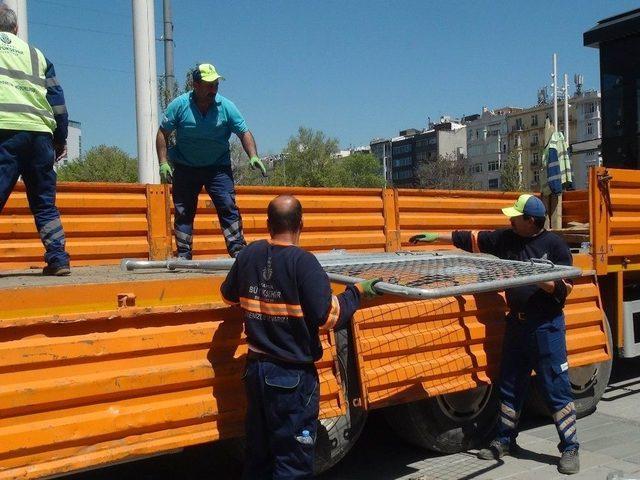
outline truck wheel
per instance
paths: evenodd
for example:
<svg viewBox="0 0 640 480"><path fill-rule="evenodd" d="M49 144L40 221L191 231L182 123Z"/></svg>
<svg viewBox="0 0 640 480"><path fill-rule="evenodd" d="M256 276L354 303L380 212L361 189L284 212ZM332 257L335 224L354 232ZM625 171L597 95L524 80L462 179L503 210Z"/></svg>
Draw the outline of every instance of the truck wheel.
<svg viewBox="0 0 640 480"><path fill-rule="evenodd" d="M336 464L343 458L356 442L360 435L365 424L367 413L364 409L353 405L353 400L360 396L359 381L351 330L346 328L335 332L337 357L342 381L344 398L347 403L347 410L345 415L321 420L319 422L316 443L314 472L318 474L327 470Z"/></svg>
<svg viewBox="0 0 640 480"><path fill-rule="evenodd" d="M571 368L568 372L576 410L577 418L586 416L594 412L597 404L601 398L608 383L612 367L612 360L605 361L580 367ZM528 406L533 413L542 416L552 416L548 408L541 392L541 388L536 379L533 379L533 387L528 402ZM609 323L605 316L605 330L610 351L612 351L612 336Z"/></svg>
<svg viewBox="0 0 640 480"><path fill-rule="evenodd" d="M498 388L491 385L485 385L466 391L443 395L415 402L394 406L385 410L387 420L391 427L401 438L415 445L442 453L456 453L484 444L492 436L498 417Z"/></svg>
<svg viewBox="0 0 640 480"><path fill-rule="evenodd" d="M353 400L360 396L359 382L351 331L347 328L335 332L336 348L344 398L347 403L347 410L345 415L319 420L316 439L314 472L318 474L327 470L339 462L347 453L358 439L366 421L367 412L362 408L353 406ZM241 462L244 460L245 440L243 436L242 438L230 439L227 445L228 452Z"/></svg>

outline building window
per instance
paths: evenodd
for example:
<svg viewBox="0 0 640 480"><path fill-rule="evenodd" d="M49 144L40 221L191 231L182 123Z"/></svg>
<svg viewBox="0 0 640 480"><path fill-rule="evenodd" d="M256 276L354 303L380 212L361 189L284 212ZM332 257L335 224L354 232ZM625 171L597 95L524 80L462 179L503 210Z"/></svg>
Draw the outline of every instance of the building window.
<svg viewBox="0 0 640 480"><path fill-rule="evenodd" d="M393 161L393 167L397 168L400 167L410 166L412 164L411 157L406 157L404 158L394 158Z"/></svg>
<svg viewBox="0 0 640 480"><path fill-rule="evenodd" d="M496 171L500 170L500 162L498 161L491 161L489 162L488 163L488 171Z"/></svg>
<svg viewBox="0 0 640 480"><path fill-rule="evenodd" d="M534 146L539 144L539 136L536 132L532 137L531 145Z"/></svg>
<svg viewBox="0 0 640 480"><path fill-rule="evenodd" d="M394 146L392 150L392 152L393 156L404 153L408 153L411 152L411 144L405 144L407 145Z"/></svg>
<svg viewBox="0 0 640 480"><path fill-rule="evenodd" d="M586 103L585 108L587 113L595 113L595 103L592 102L587 104Z"/></svg>
<svg viewBox="0 0 640 480"><path fill-rule="evenodd" d="M534 152L532 158L531 165L534 166L539 164L539 154L538 152Z"/></svg>
<svg viewBox="0 0 640 480"><path fill-rule="evenodd" d="M472 166L472 172L475 173L482 173L483 171L483 164L481 163L477 163Z"/></svg>
<svg viewBox="0 0 640 480"><path fill-rule="evenodd" d="M506 153L507 146L508 145L504 144L502 146L502 153Z"/></svg>
<svg viewBox="0 0 640 480"><path fill-rule="evenodd" d="M540 180L540 172L537 170L533 172L533 183L538 184Z"/></svg>
<svg viewBox="0 0 640 480"><path fill-rule="evenodd" d="M499 179L495 178L497 179L489 179L488 182L488 188L491 189L498 189L499 187Z"/></svg>
<svg viewBox="0 0 640 480"><path fill-rule="evenodd" d="M537 126L538 124L538 116L536 115L532 115L531 118L531 126Z"/></svg>
<svg viewBox="0 0 640 480"><path fill-rule="evenodd" d="M593 135L593 124L590 122L588 122L586 128L586 134L589 135Z"/></svg>

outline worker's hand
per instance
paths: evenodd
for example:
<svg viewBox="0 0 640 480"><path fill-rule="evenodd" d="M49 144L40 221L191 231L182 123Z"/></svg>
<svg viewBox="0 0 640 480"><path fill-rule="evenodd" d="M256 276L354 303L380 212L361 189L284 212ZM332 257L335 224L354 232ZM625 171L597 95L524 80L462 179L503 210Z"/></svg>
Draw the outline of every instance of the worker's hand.
<svg viewBox="0 0 640 480"><path fill-rule="evenodd" d="M172 167L166 162L164 162L160 164L159 170L161 179L161 183L166 184L171 184L173 179L172 175L173 173Z"/></svg>
<svg viewBox="0 0 640 480"><path fill-rule="evenodd" d="M431 232L423 232L425 233L418 234L410 237L409 242L412 244L416 244L422 242L431 243L437 241L439 238L439 234Z"/></svg>
<svg viewBox="0 0 640 480"><path fill-rule="evenodd" d="M261 160L258 156L252 156L249 162L251 167L251 168L256 169L256 168L260 169L261 172L263 177L267 176L266 168Z"/></svg>
<svg viewBox="0 0 640 480"><path fill-rule="evenodd" d="M381 278L372 279L357 283L356 288L366 297L373 297L382 294L375 291L374 285L382 280Z"/></svg>
<svg viewBox="0 0 640 480"><path fill-rule="evenodd" d="M56 142L54 144L55 158L55 162L57 162L63 157L67 154L67 147L66 142Z"/></svg>

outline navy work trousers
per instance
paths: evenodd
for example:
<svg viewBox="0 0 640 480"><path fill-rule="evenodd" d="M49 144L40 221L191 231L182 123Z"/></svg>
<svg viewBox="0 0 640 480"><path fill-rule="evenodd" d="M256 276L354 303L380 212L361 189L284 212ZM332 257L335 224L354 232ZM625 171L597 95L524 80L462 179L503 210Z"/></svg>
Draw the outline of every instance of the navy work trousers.
<svg viewBox="0 0 640 480"><path fill-rule="evenodd" d="M568 373L564 317L561 313L557 317L542 321L535 319L519 320L508 316L504 339L500 385L500 420L498 426L498 439L504 443L515 440L517 433L517 425L530 382L532 368L536 371L542 390L542 394L553 417L560 439L559 448L561 452L578 448L576 425L576 415Z"/></svg>
<svg viewBox="0 0 640 480"><path fill-rule="evenodd" d="M248 360L244 379L247 398L246 433L246 457L243 478L247 480L282 480L307 479L313 476L314 447L317 430L317 421L319 413L319 383L315 365L296 365L266 360ZM309 438L302 435L305 430L309 432Z"/></svg>
<svg viewBox="0 0 640 480"><path fill-rule="evenodd" d="M234 257L246 244L243 234L241 216L235 201L235 192L231 166L190 167L180 164L174 164L172 195L175 209L174 230L178 252L178 258L192 259L193 225L197 207L198 196L203 186L209 195L215 207L225 240L226 246L230 256Z"/></svg>
<svg viewBox="0 0 640 480"><path fill-rule="evenodd" d="M53 168L54 164L54 152L52 135L48 133L23 131L0 130L0 212L2 211L19 177L22 176L25 186L30 209L34 216L36 227L45 248L45 262L52 267L69 266L69 257L65 250L65 237L58 210L55 204L56 196L56 174Z"/></svg>

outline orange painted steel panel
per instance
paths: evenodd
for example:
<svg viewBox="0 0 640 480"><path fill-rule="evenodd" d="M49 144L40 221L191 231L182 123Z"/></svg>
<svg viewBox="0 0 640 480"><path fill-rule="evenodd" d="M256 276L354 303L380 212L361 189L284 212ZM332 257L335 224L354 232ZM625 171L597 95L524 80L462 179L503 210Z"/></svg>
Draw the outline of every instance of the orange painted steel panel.
<svg viewBox="0 0 640 480"><path fill-rule="evenodd" d="M244 231L247 242L268 237L266 226L266 209L270 200L280 193L294 193L301 202L305 216L305 226L301 238L301 246L311 251L324 251L332 249L349 249L365 251L384 251L387 247L387 237L385 229L385 215L389 213L389 204L385 214L384 193L383 189L354 189L298 188L238 187L236 199L242 214ZM195 221L193 246L195 258L200 258L227 254L216 212L207 193L201 193L198 200L198 208Z"/></svg>
<svg viewBox="0 0 640 480"><path fill-rule="evenodd" d="M498 374L504 325L503 316L507 309L503 294L482 294L471 296L453 297L427 301L404 301L390 297L365 306L354 317L354 329L364 401L369 408L376 408L467 389L491 382ZM611 353L607 347L599 292L592 276L586 276L576 280L576 285L566 305L567 341L570 365L575 367L608 359Z"/></svg>
<svg viewBox="0 0 640 480"><path fill-rule="evenodd" d="M0 291L0 479L37 477L57 474L193 444L241 435L243 428L244 392L241 384L246 346L240 312L221 303L218 292L222 277L201 276L187 279L144 281L6 289ZM344 414L346 408L339 382L332 334L323 334L323 358L317 363L321 384L321 416L328 417ZM116 308L116 295L128 291L136 296L136 307Z"/></svg>
<svg viewBox="0 0 640 480"><path fill-rule="evenodd" d="M562 200L562 221L563 227L568 227L571 222L575 222L587 224L589 221L589 193L587 190L563 191Z"/></svg>
<svg viewBox="0 0 640 480"><path fill-rule="evenodd" d="M611 176L606 189L602 184L598 184L593 194L599 196L591 201L599 210L595 212L597 216L605 216L592 232L592 237L595 233L598 244L598 259L600 266L598 272L603 274L606 266L606 271L611 272L640 269L640 176L637 171L598 168L591 176L598 174ZM592 180L597 182L597 177Z"/></svg>
<svg viewBox="0 0 640 480"><path fill-rule="evenodd" d="M399 189L397 203L400 234L402 247L414 250L434 250L454 247L441 243L434 245L411 245L408 241L411 236L424 231L447 232L458 229L488 230L508 226L508 219L500 212L500 207L512 204L519 195L513 192L446 191L436 190L421 190Z"/></svg>

